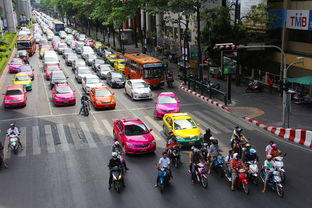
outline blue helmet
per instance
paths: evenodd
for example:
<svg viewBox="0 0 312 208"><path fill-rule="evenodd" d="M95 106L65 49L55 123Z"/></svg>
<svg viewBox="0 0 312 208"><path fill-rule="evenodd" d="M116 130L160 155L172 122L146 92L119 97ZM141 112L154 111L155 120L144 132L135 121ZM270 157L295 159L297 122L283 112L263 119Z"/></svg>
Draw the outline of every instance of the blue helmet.
<svg viewBox="0 0 312 208"><path fill-rule="evenodd" d="M252 148L249 150L250 155L251 154L255 154L256 152L256 150Z"/></svg>

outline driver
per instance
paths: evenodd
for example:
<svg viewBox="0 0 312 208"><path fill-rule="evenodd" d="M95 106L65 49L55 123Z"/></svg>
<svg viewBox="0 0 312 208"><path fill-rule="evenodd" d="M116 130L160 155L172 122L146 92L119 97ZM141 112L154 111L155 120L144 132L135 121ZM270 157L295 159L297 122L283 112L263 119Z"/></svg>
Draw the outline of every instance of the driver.
<svg viewBox="0 0 312 208"><path fill-rule="evenodd" d="M167 172L168 180L169 180L171 176L170 165L170 160L167 156L167 152L163 152L162 155L162 157L160 158L158 163L156 167L157 169L158 170L164 168ZM158 186L159 176L158 174L157 176L157 180L155 186L156 187Z"/></svg>
<svg viewBox="0 0 312 208"><path fill-rule="evenodd" d="M89 110L91 110L90 106L90 102L89 97L85 94L83 94L81 98L81 107L79 112L79 116L82 112L84 107L83 103L84 105L84 102L87 102L87 107L88 105Z"/></svg>
<svg viewBox="0 0 312 208"><path fill-rule="evenodd" d="M112 168L117 166L117 167L121 168L122 165L120 159L118 158L118 154L115 152L112 153L112 158L110 159L109 164L108 166L110 170L109 183L109 188L108 188L110 191L111 187L111 186L113 178L112 172ZM121 183L122 181L122 186L125 187L124 180L124 179L122 176Z"/></svg>
<svg viewBox="0 0 312 208"><path fill-rule="evenodd" d="M12 123L11 122L10 127L7 131L8 139L10 138L10 135L15 135L21 148L21 150L23 150L23 146L20 140L19 135L20 134L19 129L14 125L16 124ZM7 151L9 151L10 142L8 142L8 146Z"/></svg>

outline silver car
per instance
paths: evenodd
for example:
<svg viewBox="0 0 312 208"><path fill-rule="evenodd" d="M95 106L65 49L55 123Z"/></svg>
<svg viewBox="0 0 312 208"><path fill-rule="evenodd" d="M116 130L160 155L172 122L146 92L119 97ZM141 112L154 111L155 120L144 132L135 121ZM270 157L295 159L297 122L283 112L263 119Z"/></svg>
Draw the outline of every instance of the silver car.
<svg viewBox="0 0 312 208"><path fill-rule="evenodd" d="M93 61L98 57L94 54L87 54L86 59L85 59L88 66L91 66Z"/></svg>
<svg viewBox="0 0 312 208"><path fill-rule="evenodd" d="M82 87L84 91L88 94L89 94L90 90L93 88L104 86L104 83L95 75L85 75L82 80Z"/></svg>
<svg viewBox="0 0 312 208"><path fill-rule="evenodd" d="M80 59L75 60L72 64L72 70L74 71L78 68L76 67L83 66L87 66L84 60Z"/></svg>
<svg viewBox="0 0 312 208"><path fill-rule="evenodd" d="M85 66L80 66L80 68L79 66L75 72L75 77L78 83L81 83L84 76L85 77L87 75L91 75L93 74L91 69L89 67Z"/></svg>
<svg viewBox="0 0 312 208"><path fill-rule="evenodd" d="M65 60L67 54L69 54L73 53L72 49L70 48L65 48L63 52L62 56Z"/></svg>
<svg viewBox="0 0 312 208"><path fill-rule="evenodd" d="M68 54L65 59L65 62L67 66L72 66L72 65L74 61L79 59L77 55L75 54Z"/></svg>
<svg viewBox="0 0 312 208"><path fill-rule="evenodd" d="M107 64L102 64L98 66L98 70L96 72L99 78L101 79L105 79L107 78L107 74L112 71L114 71L113 67L111 65Z"/></svg>
<svg viewBox="0 0 312 208"><path fill-rule="evenodd" d="M132 80L127 80L125 86L125 91L133 100L148 99L152 99L152 93L150 87L150 86L148 83L141 79L130 79Z"/></svg>
<svg viewBox="0 0 312 208"><path fill-rule="evenodd" d="M92 64L92 69L95 71L97 71L99 66L106 63L105 62L103 59L95 59Z"/></svg>

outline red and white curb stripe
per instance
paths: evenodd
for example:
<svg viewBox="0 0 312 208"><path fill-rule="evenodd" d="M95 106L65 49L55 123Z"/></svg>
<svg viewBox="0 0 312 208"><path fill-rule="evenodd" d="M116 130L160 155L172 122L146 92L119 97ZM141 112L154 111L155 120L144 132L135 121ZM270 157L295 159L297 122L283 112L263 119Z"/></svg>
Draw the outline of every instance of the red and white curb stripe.
<svg viewBox="0 0 312 208"><path fill-rule="evenodd" d="M249 122L254 124L259 127L264 129L278 136L296 143L312 148L312 131L308 130L300 129L284 128L280 127L268 126L257 121L255 119L245 116L242 118L246 120Z"/></svg>
<svg viewBox="0 0 312 208"><path fill-rule="evenodd" d="M224 105L217 102L213 100L198 93L183 86L183 84L179 84L181 85L179 87L183 90L200 98L207 102L212 104L220 108L229 112L232 112L232 109L229 108Z"/></svg>

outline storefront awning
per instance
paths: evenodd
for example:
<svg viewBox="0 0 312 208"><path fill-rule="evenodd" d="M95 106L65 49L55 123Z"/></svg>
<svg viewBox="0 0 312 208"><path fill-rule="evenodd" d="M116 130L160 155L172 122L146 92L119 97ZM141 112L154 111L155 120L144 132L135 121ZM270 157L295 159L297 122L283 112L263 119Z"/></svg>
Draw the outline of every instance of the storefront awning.
<svg viewBox="0 0 312 208"><path fill-rule="evenodd" d="M312 85L312 76L305 76L307 77L292 78L287 78L288 83L289 82L302 84L307 85Z"/></svg>

